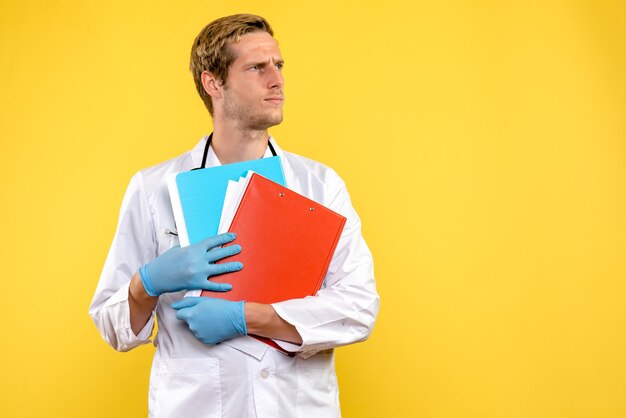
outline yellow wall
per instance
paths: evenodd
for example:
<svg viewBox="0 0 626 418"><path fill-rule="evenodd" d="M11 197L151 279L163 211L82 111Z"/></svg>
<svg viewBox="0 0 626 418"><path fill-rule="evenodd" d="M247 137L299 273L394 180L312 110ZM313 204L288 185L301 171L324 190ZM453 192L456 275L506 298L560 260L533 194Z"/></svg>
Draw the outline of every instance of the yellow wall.
<svg viewBox="0 0 626 418"><path fill-rule="evenodd" d="M337 350L343 412L346 417L568 417L625 417L626 405L626 4L622 1L417 1L354 2L240 1L39 1L0 3L0 138L1 144L0 351L0 417L145 417L151 345L125 354L116 353L102 341L86 312L115 229L122 194L133 172L186 151L210 130L210 119L196 94L186 63L192 39L207 22L222 15L245 11L266 15L275 28L286 62L286 121L272 131L284 148L334 166L347 183L375 258L382 307L376 328L369 342Z"/></svg>

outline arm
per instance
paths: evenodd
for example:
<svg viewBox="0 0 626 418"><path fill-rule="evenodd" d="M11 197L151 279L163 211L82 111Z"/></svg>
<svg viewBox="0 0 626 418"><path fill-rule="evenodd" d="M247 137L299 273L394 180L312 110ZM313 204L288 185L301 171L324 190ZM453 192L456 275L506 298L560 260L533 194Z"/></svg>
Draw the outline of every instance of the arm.
<svg viewBox="0 0 626 418"><path fill-rule="evenodd" d="M358 342L368 338L373 328L379 307L379 298L375 285L372 256L361 234L361 223L351 204L348 193L342 180L332 171L333 177L327 183L329 192L324 204L331 209L345 216L347 221L338 244L322 287L315 296L281 302L272 304L277 314L284 320L296 328L303 341L299 347L282 346L287 350L300 352L302 357L306 358L320 351Z"/></svg>
<svg viewBox="0 0 626 418"><path fill-rule="evenodd" d="M134 334L138 335L148 322L150 319L158 301L158 296L151 296L147 294L138 273L135 273L130 282L128 299L129 307L131 328Z"/></svg>
<svg viewBox="0 0 626 418"><path fill-rule="evenodd" d="M206 344L213 345L240 335L253 334L295 343L301 343L302 339L294 326L279 317L271 305L238 301L232 301L210 297L188 297L171 304L172 308L176 310L176 318L186 322L190 330L198 340Z"/></svg>
<svg viewBox="0 0 626 418"><path fill-rule="evenodd" d="M272 305L246 302L244 306L245 315L245 319L247 326L248 333L256 335L289 342L296 344L302 344L302 338L295 327L286 321L278 315Z"/></svg>
<svg viewBox="0 0 626 418"><path fill-rule="evenodd" d="M201 289L216 291L228 291L232 285L208 281L207 277L242 269L242 264L237 262L215 263L223 258L234 255L242 249L238 244L221 247L235 239L234 234L223 234L209 238L184 248L175 246L157 256L157 250L154 227L150 210L143 186L140 172L132 179L123 202L117 231L90 309L90 314L106 341L119 351L126 351L148 342L154 323L154 311L160 294L184 290Z"/></svg>
<svg viewBox="0 0 626 418"><path fill-rule="evenodd" d="M142 301L141 293L137 291L136 283L131 280L140 266L146 263L156 256L157 250L154 227L147 199L143 187L142 174L138 173L131 179L122 202L117 228L90 307L89 313L103 338L117 351L127 351L143 344L149 343L154 323L153 305L141 321L131 320L131 304ZM144 326L138 326L137 322L142 322ZM136 300L131 302L133 296Z"/></svg>

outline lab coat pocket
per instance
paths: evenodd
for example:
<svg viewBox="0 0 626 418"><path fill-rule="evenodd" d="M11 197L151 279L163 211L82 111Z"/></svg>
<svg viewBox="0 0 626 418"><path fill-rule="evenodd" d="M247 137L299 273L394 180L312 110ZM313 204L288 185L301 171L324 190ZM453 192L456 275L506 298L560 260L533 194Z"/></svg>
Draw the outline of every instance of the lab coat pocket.
<svg viewBox="0 0 626 418"><path fill-rule="evenodd" d="M157 376L154 386L155 418L176 417L196 417L217 418L221 417L222 409L220 368L218 358L195 358L193 359L167 359L160 362L157 371Z"/></svg>
<svg viewBox="0 0 626 418"><path fill-rule="evenodd" d="M298 359L298 378L299 382L298 401L298 412L303 417L334 417L339 416L339 398L337 380L334 365L334 359L332 354L321 353L313 356L306 360Z"/></svg>

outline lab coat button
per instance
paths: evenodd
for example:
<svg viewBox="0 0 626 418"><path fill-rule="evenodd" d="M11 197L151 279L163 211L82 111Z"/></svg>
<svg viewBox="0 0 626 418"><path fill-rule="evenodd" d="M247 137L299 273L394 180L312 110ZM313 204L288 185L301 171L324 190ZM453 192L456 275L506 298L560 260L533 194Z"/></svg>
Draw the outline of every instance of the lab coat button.
<svg viewBox="0 0 626 418"><path fill-rule="evenodd" d="M267 369L263 369L262 371L261 369L260 375L262 379L267 379L269 375L269 373Z"/></svg>

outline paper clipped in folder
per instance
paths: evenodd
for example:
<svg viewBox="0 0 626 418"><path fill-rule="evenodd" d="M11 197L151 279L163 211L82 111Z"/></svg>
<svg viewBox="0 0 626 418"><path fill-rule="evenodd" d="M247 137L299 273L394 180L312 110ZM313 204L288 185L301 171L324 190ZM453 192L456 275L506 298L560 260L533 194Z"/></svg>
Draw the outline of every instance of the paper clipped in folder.
<svg viewBox="0 0 626 418"><path fill-rule="evenodd" d="M180 243L182 247L190 245L217 234L227 187L229 180L238 180L240 176L244 176L248 170L252 170L284 186L285 180L281 162L279 156L265 158L172 174L168 179L168 187Z"/></svg>
<svg viewBox="0 0 626 418"><path fill-rule="evenodd" d="M320 289L346 221L345 217L308 198L253 172L229 229L238 237L228 245L239 244L243 248L240 253L219 261L224 262L234 260L242 262L244 266L242 270L224 275L211 277L212 281L232 284L234 288L226 293L203 291L202 295L236 301L242 300L267 304L314 295Z"/></svg>

